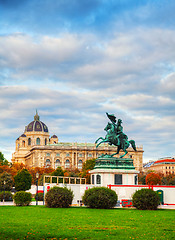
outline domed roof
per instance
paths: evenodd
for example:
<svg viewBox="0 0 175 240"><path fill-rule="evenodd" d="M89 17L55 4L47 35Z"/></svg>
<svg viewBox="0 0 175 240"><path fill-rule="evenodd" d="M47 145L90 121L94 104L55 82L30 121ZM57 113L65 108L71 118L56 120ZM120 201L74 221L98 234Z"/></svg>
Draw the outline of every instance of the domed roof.
<svg viewBox="0 0 175 240"><path fill-rule="evenodd" d="M27 126L25 131L28 132L36 131L37 132L48 132L48 128L44 123L40 121L40 118L36 110L36 115L34 117L34 121L32 121L32 122L27 125L29 126Z"/></svg>
<svg viewBox="0 0 175 240"><path fill-rule="evenodd" d="M54 135L50 138L59 138L55 135Z"/></svg>
<svg viewBox="0 0 175 240"><path fill-rule="evenodd" d="M27 137L25 136L27 135L23 134L19 137Z"/></svg>

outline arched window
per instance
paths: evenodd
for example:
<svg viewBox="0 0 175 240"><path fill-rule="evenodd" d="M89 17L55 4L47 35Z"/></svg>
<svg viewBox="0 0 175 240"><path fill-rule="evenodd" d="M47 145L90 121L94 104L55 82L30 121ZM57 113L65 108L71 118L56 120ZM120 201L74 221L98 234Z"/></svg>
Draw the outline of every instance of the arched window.
<svg viewBox="0 0 175 240"><path fill-rule="evenodd" d="M25 141L22 141L22 147L25 147Z"/></svg>
<svg viewBox="0 0 175 240"><path fill-rule="evenodd" d="M40 145L40 138L37 138L36 141L36 145Z"/></svg>
<svg viewBox="0 0 175 240"><path fill-rule="evenodd" d="M47 145L47 139L45 137L45 145Z"/></svg>
<svg viewBox="0 0 175 240"><path fill-rule="evenodd" d="M32 145L31 144L31 138L28 138L28 146Z"/></svg>
<svg viewBox="0 0 175 240"><path fill-rule="evenodd" d="M58 158L55 162L55 169L61 166L60 160Z"/></svg>
<svg viewBox="0 0 175 240"><path fill-rule="evenodd" d="M50 159L46 159L45 167L48 168L52 165L51 164Z"/></svg>
<svg viewBox="0 0 175 240"><path fill-rule="evenodd" d="M82 160L79 160L78 163L78 169L81 170L82 168L82 164L83 164Z"/></svg>
<svg viewBox="0 0 175 240"><path fill-rule="evenodd" d="M65 163L65 168L69 168L70 166L70 161L67 159Z"/></svg>
<svg viewBox="0 0 175 240"><path fill-rule="evenodd" d="M96 177L96 184L101 184L101 177L102 176L98 175Z"/></svg>
<svg viewBox="0 0 175 240"><path fill-rule="evenodd" d="M94 184L94 175L92 175L92 184Z"/></svg>

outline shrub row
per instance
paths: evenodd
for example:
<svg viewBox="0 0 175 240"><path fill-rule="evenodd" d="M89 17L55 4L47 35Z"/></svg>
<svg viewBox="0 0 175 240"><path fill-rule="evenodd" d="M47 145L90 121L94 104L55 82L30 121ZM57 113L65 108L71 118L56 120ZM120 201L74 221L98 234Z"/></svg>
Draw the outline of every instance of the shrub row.
<svg viewBox="0 0 175 240"><path fill-rule="evenodd" d="M116 205L118 198L116 192L108 188L102 187L95 187L90 189L86 190L82 198L82 200L85 206L92 208L107 209L112 208ZM46 206L50 208L69 208L72 203L73 197L74 197L73 193L70 189L58 187L53 187L46 194L45 198ZM157 192L156 192L151 189L142 189L135 192L132 199L133 203L133 206L140 210L156 210L160 202L160 198ZM31 202L32 198L32 194L24 191L20 191L15 194L14 197L15 204L18 206L28 206ZM43 193L38 193L38 200L43 200ZM12 197L11 192L6 192L6 199ZM4 196L4 192L0 192L0 199L2 200ZM36 199L36 194L35 197Z"/></svg>

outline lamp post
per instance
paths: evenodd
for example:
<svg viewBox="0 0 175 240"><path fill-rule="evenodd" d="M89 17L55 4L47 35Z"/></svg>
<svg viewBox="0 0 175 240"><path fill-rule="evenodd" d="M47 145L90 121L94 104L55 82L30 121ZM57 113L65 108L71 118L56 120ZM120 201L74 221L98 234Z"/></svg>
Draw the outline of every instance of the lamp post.
<svg viewBox="0 0 175 240"><path fill-rule="evenodd" d="M3 203L5 202L5 187L6 181L4 179L4 192Z"/></svg>
<svg viewBox="0 0 175 240"><path fill-rule="evenodd" d="M36 205L38 205L38 185L39 173L37 171L36 176L36 188L37 186L36 191Z"/></svg>

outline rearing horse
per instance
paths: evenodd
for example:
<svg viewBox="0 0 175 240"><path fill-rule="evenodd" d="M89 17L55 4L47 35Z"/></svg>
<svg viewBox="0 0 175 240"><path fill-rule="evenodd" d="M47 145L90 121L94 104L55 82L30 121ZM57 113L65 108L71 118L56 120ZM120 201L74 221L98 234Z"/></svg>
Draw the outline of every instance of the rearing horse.
<svg viewBox="0 0 175 240"><path fill-rule="evenodd" d="M107 126L103 129L108 132L107 133L105 137L105 138L100 137L94 142L98 145L96 145L96 149L101 143L109 143L111 146L112 144L118 147L117 150L117 152L109 156L111 156L112 157L117 154L119 154L119 150L120 152L121 148L124 152L124 154L120 156L120 158L124 157L128 152L127 149L131 143L132 148L136 151L137 151L136 148L135 141L133 140L128 141L128 137L122 132L117 133L117 129L115 125L108 122ZM100 139L103 140L97 144Z"/></svg>

